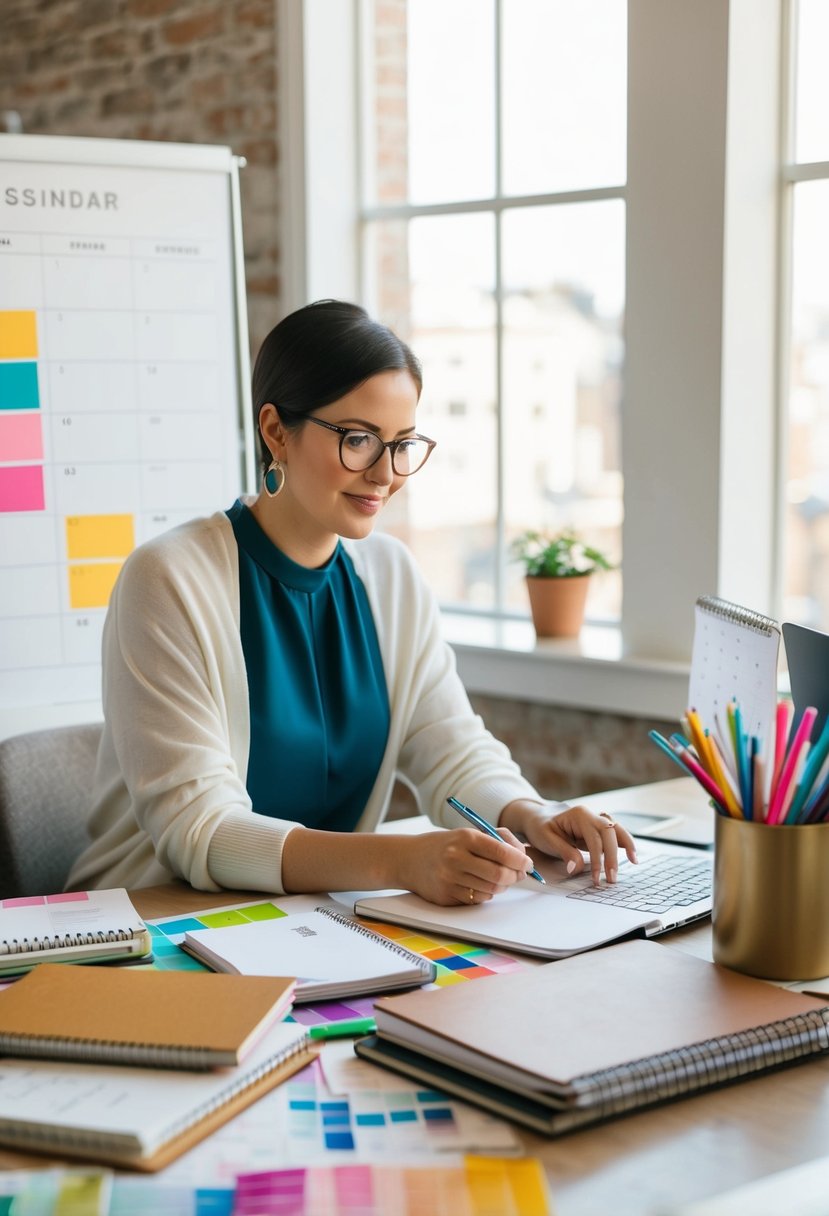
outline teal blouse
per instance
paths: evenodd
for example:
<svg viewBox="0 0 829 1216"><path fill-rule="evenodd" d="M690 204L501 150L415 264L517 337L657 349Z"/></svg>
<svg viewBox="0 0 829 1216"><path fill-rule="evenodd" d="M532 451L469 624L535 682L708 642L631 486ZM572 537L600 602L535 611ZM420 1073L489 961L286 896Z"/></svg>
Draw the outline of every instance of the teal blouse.
<svg viewBox="0 0 829 1216"><path fill-rule="evenodd" d="M240 628L249 689L251 740L246 784L255 813L297 821L308 827L339 831L351 831L360 817L377 776L387 741L390 715L388 694L375 625L365 590L341 544L323 567L310 570L292 561L266 537L250 510L238 500L227 513L239 548Z"/></svg>

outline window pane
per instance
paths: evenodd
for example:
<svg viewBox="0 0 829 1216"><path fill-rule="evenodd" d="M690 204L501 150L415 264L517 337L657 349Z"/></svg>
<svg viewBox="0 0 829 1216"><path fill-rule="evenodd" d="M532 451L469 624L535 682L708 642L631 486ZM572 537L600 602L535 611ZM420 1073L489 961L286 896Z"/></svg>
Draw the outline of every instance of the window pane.
<svg viewBox="0 0 829 1216"><path fill-rule="evenodd" d="M618 562L621 549L622 489L619 418L624 286L624 204L618 201L522 209L505 212L503 219L504 343L504 427L505 512L507 544L521 530L571 527ZM590 616L616 618L621 615L621 576L617 571L602 575L591 588ZM514 563L509 569L508 606L526 607L523 570Z"/></svg>
<svg viewBox="0 0 829 1216"><path fill-rule="evenodd" d="M829 181L800 183L795 189L791 352L786 489L784 608L786 617L823 630L829 630L829 246L826 240L826 218L829 207Z"/></svg>
<svg viewBox="0 0 829 1216"><path fill-rule="evenodd" d="M495 192L494 151L494 8L491 0L377 0L369 9L370 49L369 81L371 88L368 126L375 144L369 155L367 194L369 202L386 203L404 202L421 203L489 197Z"/></svg>
<svg viewBox="0 0 829 1216"><path fill-rule="evenodd" d="M796 160L805 162L829 160L829 125L826 118L829 113L829 73L826 66L826 54L829 43L829 6L825 0L800 0L797 25L796 114Z"/></svg>
<svg viewBox="0 0 829 1216"><path fill-rule="evenodd" d="M624 184L626 176L626 1L620 0L503 0L502 67L503 89L503 192L518 195Z"/></svg>
<svg viewBox="0 0 829 1216"><path fill-rule="evenodd" d="M411 477L384 514L383 527L402 537L411 546L428 581L443 603L494 608L496 488L497 461L495 399L494 220L489 214L417 218L407 226L402 223L371 224L371 275L377 314L410 343L423 365L424 388L417 416L417 429L439 442L424 470ZM391 273L407 264L410 282L407 299L402 277L391 291Z"/></svg>

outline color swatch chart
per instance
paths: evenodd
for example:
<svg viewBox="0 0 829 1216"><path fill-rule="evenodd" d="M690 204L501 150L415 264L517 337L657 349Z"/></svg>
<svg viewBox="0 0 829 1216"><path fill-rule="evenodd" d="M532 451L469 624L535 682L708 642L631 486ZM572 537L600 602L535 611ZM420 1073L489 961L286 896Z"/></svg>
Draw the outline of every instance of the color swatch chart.
<svg viewBox="0 0 829 1216"><path fill-rule="evenodd" d="M143 1216L149 1211L155 1216L232 1216L236 1184L221 1188L194 1187L184 1184L170 1184L160 1177L133 1177L91 1167L0 1173L0 1216Z"/></svg>
<svg viewBox="0 0 829 1216"><path fill-rule="evenodd" d="M151 937L155 968L162 970L208 970L201 963L179 948L185 932L276 918L316 906L320 897L291 897L280 902L262 901L191 913L186 916L162 918L147 922ZM524 969L525 964L480 945L454 942L427 936L418 931L357 918L358 922L409 950L432 960L436 966L435 986L442 987L497 974ZM341 1000L297 1005L292 1012L292 1019L308 1026L372 1015L374 1003L372 997L356 997Z"/></svg>
<svg viewBox="0 0 829 1216"><path fill-rule="evenodd" d="M98 166L0 162L0 497L0 709L99 699L101 630L111 590L124 561L136 545L188 519L230 506L241 487L238 364L234 307L232 231L226 175Z"/></svg>
<svg viewBox="0 0 829 1216"><path fill-rule="evenodd" d="M243 1175L238 1178L232 1216L552 1216L544 1173L536 1159L508 1160L469 1156L458 1166L396 1168L389 1166L354 1166L311 1168Z"/></svg>
<svg viewBox="0 0 829 1216"><path fill-rule="evenodd" d="M370 1085L377 1076L377 1086L371 1089L356 1085L346 1094L331 1093L319 1059L272 1090L166 1168L163 1175L169 1183L219 1188L230 1185L240 1173L319 1165L456 1163L463 1153L501 1154L515 1157L520 1151L520 1143L513 1127L505 1121L446 1095L415 1087L412 1082L353 1058Z"/></svg>
<svg viewBox="0 0 829 1216"><path fill-rule="evenodd" d="M225 1188L194 1187L168 1182L165 1176L136 1177L93 1168L51 1169L0 1173L0 1216L146 1216L147 1211L156 1216L393 1216L552 1216L544 1173L538 1160L466 1156L456 1164L395 1167L390 1165L316 1166L242 1174Z"/></svg>

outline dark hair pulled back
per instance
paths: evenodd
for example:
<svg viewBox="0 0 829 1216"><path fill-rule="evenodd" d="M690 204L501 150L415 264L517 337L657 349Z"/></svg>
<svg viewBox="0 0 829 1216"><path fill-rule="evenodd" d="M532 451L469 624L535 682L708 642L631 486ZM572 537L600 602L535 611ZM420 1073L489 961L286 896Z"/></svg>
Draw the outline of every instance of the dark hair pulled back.
<svg viewBox="0 0 829 1216"><path fill-rule="evenodd" d="M305 415L342 397L371 377L385 371L408 370L420 394L422 376L419 362L409 347L388 328L370 317L361 306L328 298L314 302L286 316L266 337L256 358L252 380L252 392L254 423L258 435L263 469L267 469L272 458L259 429L259 414L264 404L273 403L287 429L301 427Z"/></svg>

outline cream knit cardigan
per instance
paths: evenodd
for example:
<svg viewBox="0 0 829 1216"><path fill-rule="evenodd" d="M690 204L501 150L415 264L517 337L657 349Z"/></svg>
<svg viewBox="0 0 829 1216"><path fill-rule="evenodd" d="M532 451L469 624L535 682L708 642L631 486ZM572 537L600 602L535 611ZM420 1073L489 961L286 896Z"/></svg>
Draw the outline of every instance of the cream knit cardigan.
<svg viewBox="0 0 829 1216"><path fill-rule="evenodd" d="M281 859L284 840L295 824L286 806L284 820L255 814L245 786L250 739L248 686L240 636L238 552L231 524L223 512L181 526L136 549L125 564L110 603L103 636L103 700L105 723L94 782L90 845L71 870L69 887L146 886L179 877L203 891L231 888L282 893ZM377 532L360 542L343 542L366 589L377 630L390 700L389 737L375 785L355 830L369 833L385 818L396 775L415 789L421 809L439 825L462 826L444 802L453 793L496 824L502 807L517 797L543 801L521 775L505 747L491 736L472 709L455 668L453 653L441 637L437 605L404 544ZM278 785L282 768L292 763L274 735L273 779Z"/></svg>

